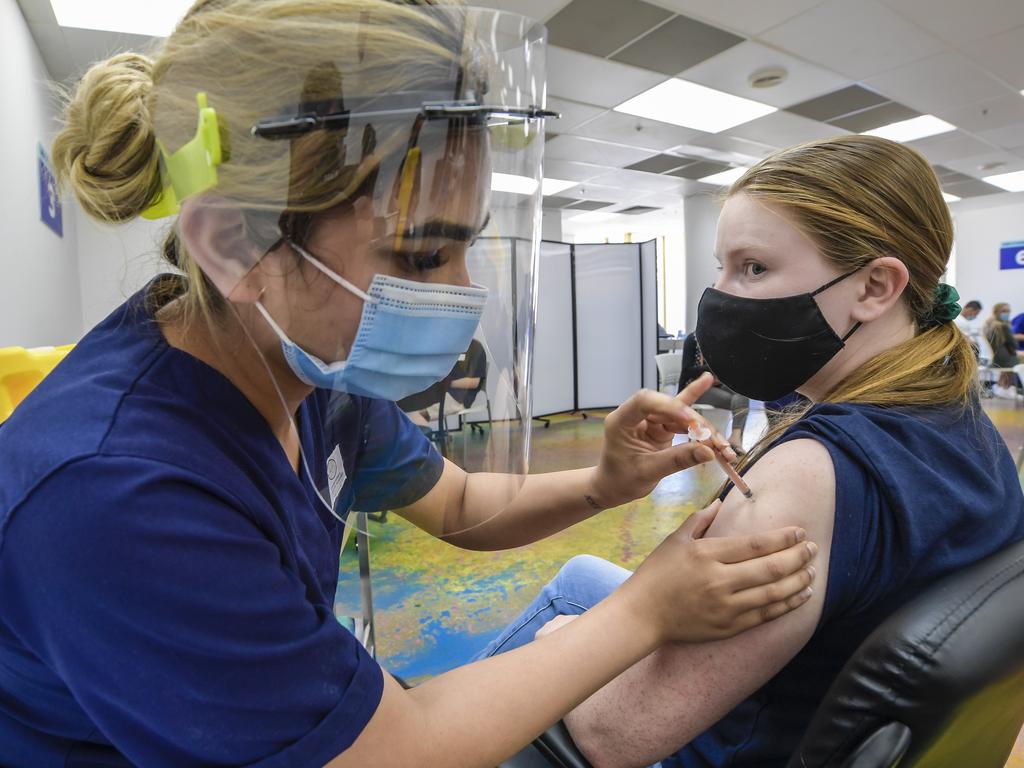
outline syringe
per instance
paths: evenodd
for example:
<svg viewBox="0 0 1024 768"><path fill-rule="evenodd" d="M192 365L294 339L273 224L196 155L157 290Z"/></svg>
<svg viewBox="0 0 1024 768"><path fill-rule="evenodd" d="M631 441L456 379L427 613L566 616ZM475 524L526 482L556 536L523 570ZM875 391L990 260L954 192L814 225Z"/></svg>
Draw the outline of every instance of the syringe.
<svg viewBox="0 0 1024 768"><path fill-rule="evenodd" d="M734 485L748 500L753 500L752 491L732 465L726 460L717 444L711 438L713 433L709 427L697 421L690 421L687 434L691 440L702 443L712 450L716 460Z"/></svg>

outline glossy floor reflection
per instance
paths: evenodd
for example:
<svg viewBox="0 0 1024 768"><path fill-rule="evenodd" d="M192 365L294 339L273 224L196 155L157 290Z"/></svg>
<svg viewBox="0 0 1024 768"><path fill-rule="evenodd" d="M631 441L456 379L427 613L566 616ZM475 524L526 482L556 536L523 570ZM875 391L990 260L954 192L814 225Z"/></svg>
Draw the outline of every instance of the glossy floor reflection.
<svg viewBox="0 0 1024 768"><path fill-rule="evenodd" d="M542 542L511 551L488 553L465 552L438 541L391 515L386 524L371 523L373 580L379 658L385 668L414 682L439 673L465 662L511 621L567 559L581 552L596 555L628 567L635 567L651 549L715 492L725 475L714 465L677 474L664 480L648 498L611 510ZM602 414L591 413L589 419L567 415L555 417L549 428L535 427L531 471L542 472L593 465L597 458L602 434ZM985 401L986 408L1015 457L1024 445L1024 402L994 399ZM341 612L354 615L359 613L358 565L351 547L343 554L337 601ZM748 445L764 427L763 412L753 412L745 434ZM1024 738L1008 764L1008 768L1024 768Z"/></svg>

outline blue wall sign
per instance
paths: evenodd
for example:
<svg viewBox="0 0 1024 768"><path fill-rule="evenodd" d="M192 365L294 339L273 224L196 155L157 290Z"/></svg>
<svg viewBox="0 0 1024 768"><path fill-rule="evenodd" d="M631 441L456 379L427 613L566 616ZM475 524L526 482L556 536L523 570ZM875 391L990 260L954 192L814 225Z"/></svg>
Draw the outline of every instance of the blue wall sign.
<svg viewBox="0 0 1024 768"><path fill-rule="evenodd" d="M1024 241L1009 242L1002 243L1000 249L1000 270L1015 269L1024 269Z"/></svg>
<svg viewBox="0 0 1024 768"><path fill-rule="evenodd" d="M45 149L39 144L38 151L40 209L41 220L59 236L63 237L62 208L55 176L49 162Z"/></svg>

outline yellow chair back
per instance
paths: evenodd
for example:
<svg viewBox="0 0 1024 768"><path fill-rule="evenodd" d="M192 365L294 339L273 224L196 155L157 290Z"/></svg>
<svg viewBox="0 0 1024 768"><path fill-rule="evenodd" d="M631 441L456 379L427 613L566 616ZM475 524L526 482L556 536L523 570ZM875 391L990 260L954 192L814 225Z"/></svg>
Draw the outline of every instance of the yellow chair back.
<svg viewBox="0 0 1024 768"><path fill-rule="evenodd" d="M40 347L28 349L21 347L12 347L0 348L0 424L8 418L14 409L65 356L72 349L73 344L54 347Z"/></svg>

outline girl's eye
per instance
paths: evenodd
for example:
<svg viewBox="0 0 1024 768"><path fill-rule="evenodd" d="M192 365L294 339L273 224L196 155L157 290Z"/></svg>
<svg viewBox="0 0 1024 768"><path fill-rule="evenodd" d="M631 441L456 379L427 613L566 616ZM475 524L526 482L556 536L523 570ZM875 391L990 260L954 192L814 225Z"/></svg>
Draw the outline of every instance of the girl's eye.
<svg viewBox="0 0 1024 768"><path fill-rule="evenodd" d="M754 262L749 262L746 266L747 273L753 277L759 276L767 271L764 265Z"/></svg>

